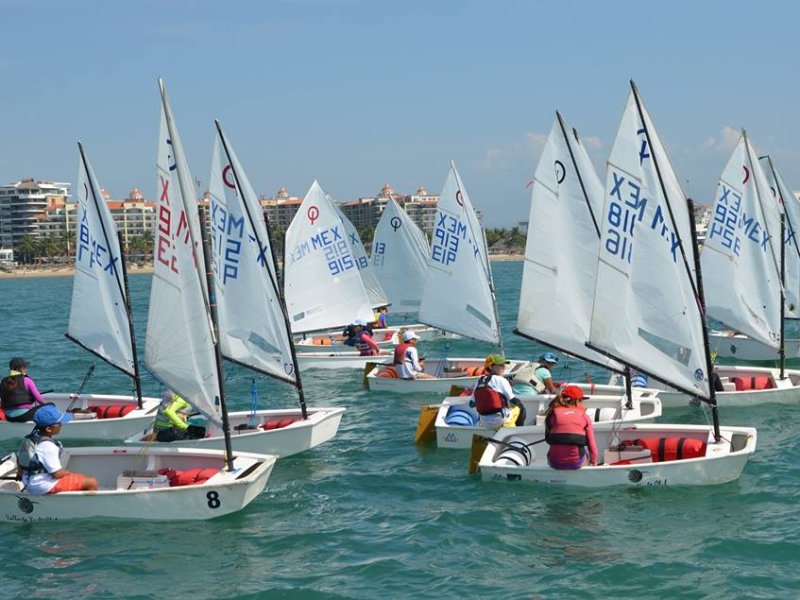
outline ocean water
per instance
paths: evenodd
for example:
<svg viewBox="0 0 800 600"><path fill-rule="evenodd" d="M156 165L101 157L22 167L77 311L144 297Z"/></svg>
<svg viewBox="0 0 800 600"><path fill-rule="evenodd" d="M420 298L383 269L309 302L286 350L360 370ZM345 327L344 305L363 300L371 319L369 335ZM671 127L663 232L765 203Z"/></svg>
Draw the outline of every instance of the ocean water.
<svg viewBox="0 0 800 600"><path fill-rule="evenodd" d="M798 441L800 405L719 410L724 424L757 426L760 443L739 481L709 488L675 487L586 491L482 482L467 474L468 453L416 446L413 440L420 406L437 398L370 394L363 389L360 371L304 373L308 404L347 406L337 438L313 450L278 462L265 492L239 514L204 522L160 523L83 521L41 524L0 523L0 589L4 598L138 597L143 598L422 598L800 598L800 445ZM24 356L40 389L77 390L93 361L97 367L86 391L129 390L128 379L65 339L72 278L0 280L0 366L14 355ZM535 357L541 349L511 333L516 317L522 262L493 262L507 355L516 358ZM232 410L249 409L252 374L229 365L227 387ZM453 342L421 342L420 347L426 355L483 355L492 348L461 340ZM296 396L290 387L257 377L258 394L262 407L293 405ZM130 277L139 341L143 345L150 276ZM664 422L707 422L703 409L685 408L662 416ZM579 362L562 359L555 379L584 379L586 369ZM155 395L161 388L147 377L144 391ZM598 382L606 376L592 366L589 371ZM17 444L6 443L0 449L12 452Z"/></svg>

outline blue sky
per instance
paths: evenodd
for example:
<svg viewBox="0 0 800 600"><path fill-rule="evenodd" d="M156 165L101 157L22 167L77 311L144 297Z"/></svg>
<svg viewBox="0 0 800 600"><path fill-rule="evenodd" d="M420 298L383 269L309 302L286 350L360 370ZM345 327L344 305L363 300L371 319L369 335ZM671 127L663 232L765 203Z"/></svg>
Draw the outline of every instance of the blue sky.
<svg viewBox="0 0 800 600"><path fill-rule="evenodd" d="M393 2L351 0L231 1L74 1L0 0L0 184L27 178L74 182L77 171L77 140L82 140L101 183L117 199L138 186L147 198L155 196L155 158L159 112L157 77L164 77L191 168L200 181L208 180L214 118L220 119L257 192L272 195L282 185L301 198L315 179L339 201L376 194L386 182L408 194L421 185L438 194L454 159L475 206L483 211L487 226L507 226L526 219L530 195L527 185L557 109L581 134L598 168L604 166L628 92L628 80L635 79L689 196L711 204L716 181L743 126L760 153L770 153L794 189L800 189L800 120L797 116L800 48L800 3L788 1L494 1L490 2L437 0Z"/></svg>

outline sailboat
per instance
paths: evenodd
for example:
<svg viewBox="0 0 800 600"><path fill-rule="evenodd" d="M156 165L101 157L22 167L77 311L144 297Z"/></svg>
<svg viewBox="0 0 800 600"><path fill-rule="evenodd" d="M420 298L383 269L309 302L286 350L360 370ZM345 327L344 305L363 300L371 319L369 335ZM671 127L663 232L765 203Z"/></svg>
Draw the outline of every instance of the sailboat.
<svg viewBox="0 0 800 600"><path fill-rule="evenodd" d="M537 166L533 181L526 248L522 279L516 334L609 369L622 372L625 366L609 357L587 347L599 249L603 186L575 130L569 128L560 114L556 112L556 118ZM595 423L613 422L624 423L652 420L662 414L657 391L603 386L577 383L589 397L583 404ZM478 428L478 412L467 405L465 398L450 398L443 403L435 420L438 447L470 447L472 434L491 435L495 430ZM530 397L518 396L526 407L526 425L543 424L543 415L552 397L549 393Z"/></svg>
<svg viewBox="0 0 800 600"><path fill-rule="evenodd" d="M482 229L465 188L456 169L452 162L437 208L436 223L428 263L425 286L418 317L422 323L502 348L493 283L486 244ZM366 380L370 390L400 393L445 393L453 386L470 387L476 383L484 365L484 358L444 358L428 361L424 368L429 378L407 379L398 378L394 367L375 366L367 372ZM508 373L513 374L525 361L515 361L508 366Z"/></svg>
<svg viewBox="0 0 800 600"><path fill-rule="evenodd" d="M79 141L79 163L77 188L78 216L78 231L76 251L76 266L67 338L131 377L135 383L136 396L93 394L47 393L46 400L53 403L62 411L74 410L74 419L63 426L60 438L64 440L77 439L123 440L153 421L159 400L155 398L142 398L130 308L124 257L113 220L83 147ZM12 422L1 420L0 425L0 439L20 438L29 434L33 426L32 422Z"/></svg>
<svg viewBox="0 0 800 600"><path fill-rule="evenodd" d="M219 340L222 357L297 388L301 408L229 412L228 419L231 425L231 442L234 450L289 456L309 449L333 438L336 433L345 409L341 407L307 408L296 354L292 343L288 315L280 291L271 240L259 201L238 159L219 122L215 122L216 134L209 187L211 217L212 257L219 326ZM221 448L224 442L223 431L211 421L207 426L205 437L181 441L180 445L186 447ZM146 440L151 432L147 431L130 441L138 443L147 442L149 446L165 444Z"/></svg>
<svg viewBox="0 0 800 600"><path fill-rule="evenodd" d="M368 323L373 319L372 303L357 264L356 258L339 211L317 181L314 181L286 233L285 247L284 292L293 336L342 328L358 320ZM366 362L383 360L375 356L363 356L348 346L329 345L326 350L306 351L298 354L298 362L301 369L314 368L328 369L363 368Z"/></svg>
<svg viewBox="0 0 800 600"><path fill-rule="evenodd" d="M783 286L785 298L784 307L784 318L796 320L800 318L800 247L797 237L797 228L800 224L800 203L794 195L789 185L774 163L770 156L761 156L759 160L773 198L777 198L783 211L785 232L783 236ZM733 359L775 364L781 360L774 347L736 331L712 331L710 335L711 347L717 354L719 359ZM786 360L800 360L800 339L782 337L783 355ZM711 231L722 230L726 223L716 214L711 226ZM771 241L778 239L773 234Z"/></svg>
<svg viewBox="0 0 800 600"><path fill-rule="evenodd" d="M738 478L755 449L757 434L753 427L720 427L714 389L710 384L711 362L705 320L702 280L697 253L691 202L686 200L663 145L633 82L631 90L608 162L600 250L588 346L594 350L704 400L711 407L712 425L632 424L608 424L595 427L599 464L569 471L552 469L548 464L544 427L524 427L495 434L477 463L484 481L517 481L590 487L721 484Z"/></svg>
<svg viewBox="0 0 800 600"><path fill-rule="evenodd" d="M155 261L145 354L146 361L152 373L173 390L187 398L210 419L220 420L225 432L225 450L171 447L165 448L105 447L66 449L61 459L64 468L95 477L100 485L99 491L63 493L31 497L14 478L17 460L11 455L0 460L0 509L6 520L18 522L86 518L161 520L210 519L240 510L252 501L265 487L276 460L275 455L232 453L221 369L221 358L215 340L215 303L212 289L202 276L201 269L208 261L200 254L199 219L188 170L163 83L159 80L162 104L158 159L159 196L154 254ZM219 401L221 416L214 407Z"/></svg>
<svg viewBox="0 0 800 600"><path fill-rule="evenodd" d="M772 193L769 178L762 167L770 164L759 162L748 136L744 131L720 177L712 220L701 255L701 263L706 282L708 315L772 350L780 364L779 368L715 365L715 370L725 390L718 393L717 400L723 406L744 406L768 403L800 403L800 371L784 369L785 361L780 351L783 334L783 316L786 311L781 273L786 272L784 236L782 232L780 198ZM678 391L665 391L660 394L665 406L685 405L689 397ZM792 290L792 300L796 302L797 290Z"/></svg>

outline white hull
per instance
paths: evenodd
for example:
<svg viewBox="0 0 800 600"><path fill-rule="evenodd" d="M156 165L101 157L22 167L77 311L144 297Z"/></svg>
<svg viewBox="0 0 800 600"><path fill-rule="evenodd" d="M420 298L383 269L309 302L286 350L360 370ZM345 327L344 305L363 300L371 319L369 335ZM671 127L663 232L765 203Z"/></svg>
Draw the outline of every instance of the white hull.
<svg viewBox="0 0 800 600"><path fill-rule="evenodd" d="M465 369L474 369L484 366L484 358L457 358L439 359L429 358L426 362L424 369L430 378L402 379L395 376L387 377L380 375L386 372L385 368L378 366L368 373L366 379L370 391L390 392L394 393L439 394L449 394L452 386L456 386L464 388L473 387L477 382L480 376L469 376L465 374ZM513 361L507 367L507 374L512 374L517 368L528 363L525 361ZM394 371L393 366L389 372Z"/></svg>
<svg viewBox="0 0 800 600"><path fill-rule="evenodd" d="M458 338L458 335L439 329L420 324L408 324L410 325L393 326L386 328L373 329L373 338L379 346L386 347L400 343L397 333L401 330L414 332L420 340L453 339ZM303 352L317 349L321 346L339 345L343 344L344 338L341 330L331 330L331 331L307 334L295 339L296 350Z"/></svg>
<svg viewBox="0 0 800 600"><path fill-rule="evenodd" d="M301 420L301 409L271 410L256 411L255 418L258 429L235 429L248 424L251 415L250 411L229 413L232 447L234 451L276 455L278 457L285 457L302 452L332 439L337 431L345 408L308 408L308 420ZM224 438L221 429L212 425L207 429L207 437L199 439L168 442L146 441L152 430L136 432L138 433L125 441L130 444L143 445L149 448L180 446L195 449L224 449ZM290 424L279 428L266 430L261 427L270 422L284 420L295 420Z"/></svg>
<svg viewBox="0 0 800 600"><path fill-rule="evenodd" d="M469 406L469 396L447 398L440 406L435 422L437 446L440 448L463 449L471 447L473 434L491 438L497 430L478 426L478 412ZM635 390L631 409L625 408L626 400L624 396L592 396L583 401L584 407L596 425L603 423L627 423L651 421L661 415L661 404L656 394L649 392L640 393ZM519 397L526 409L526 426L535 425L544 425L545 411L553 396L549 395ZM450 419L454 421L463 420L463 411L467 411L476 425L466 425L448 424L448 417L452 407L457 407L460 419Z"/></svg>
<svg viewBox="0 0 800 600"><path fill-rule="evenodd" d="M21 490L21 483L12 480L17 467L14 455L9 455L0 461L0 518L14 522L28 522L94 518L109 519L161 520L166 521L212 519L241 510L265 488L277 457L266 455L236 454L233 472L225 470L224 453L219 451L179 448L159 448L155 449L95 447L65 449L62 459L65 468L96 478L101 489L91 492L64 492L51 495L35 496ZM184 470L202 468L220 469L206 482L188 486L129 489L119 489L118 477L125 471L156 471L165 468Z"/></svg>
<svg viewBox="0 0 800 600"><path fill-rule="evenodd" d="M783 404L800 403L800 370L785 370L785 378L781 380L779 369L755 367L716 365L715 370L719 375L727 391L716 392L718 407L739 407L766 404ZM696 402L692 397L682 392L666 389L658 392L664 408L670 408L683 407ZM767 378L771 387L767 389L747 389L735 391L737 386L734 379L749 381L753 378Z"/></svg>
<svg viewBox="0 0 800 600"><path fill-rule="evenodd" d="M391 363L393 359L393 353L388 353L377 356L362 356L356 351L350 351L346 352L318 352L298 353L297 357L299 368L304 370L311 369L364 369L367 363Z"/></svg>
<svg viewBox="0 0 800 600"><path fill-rule="evenodd" d="M152 424L157 411L160 399L143 397L143 409L135 409L123 417L113 418L74 419L63 426L58 440L87 440L91 439L110 440L124 440ZM72 408L87 408L93 406L101 406L136 405L136 400L131 396L92 394L81 394L75 402ZM21 438L29 434L33 427L33 422L19 422L0 421L0 440ZM46 401L54 403L61 411L65 411L74 399L74 395L63 393L49 393L44 395Z"/></svg>
<svg viewBox="0 0 800 600"><path fill-rule="evenodd" d="M675 485L710 485L721 484L738 479L751 454L755 451L757 435L755 429L742 427L721 427L722 442L713 443L713 427L701 425L632 424L621 427L617 424L598 424L594 430L599 454L598 462L605 460L609 443L617 444L621 441L645 438L680 437L700 440L707 443L705 456L661 462L643 462L631 464L588 466L575 470L557 470L548 466L546 458L548 447L545 441L530 447L533 452L533 461L527 466L510 465L502 459L495 463L507 446L489 442L479 462L480 475L484 481L524 482L551 485L564 485L594 488L617 486L637 487ZM500 430L493 439L507 441L512 437L528 443L544 439L544 426Z"/></svg>
<svg viewBox="0 0 800 600"><path fill-rule="evenodd" d="M714 331L709 334L709 342L712 352L716 352L720 358L777 363L780 358L778 351L746 336L740 334L730 335L724 332ZM800 339L784 339L785 356L787 361L800 359Z"/></svg>

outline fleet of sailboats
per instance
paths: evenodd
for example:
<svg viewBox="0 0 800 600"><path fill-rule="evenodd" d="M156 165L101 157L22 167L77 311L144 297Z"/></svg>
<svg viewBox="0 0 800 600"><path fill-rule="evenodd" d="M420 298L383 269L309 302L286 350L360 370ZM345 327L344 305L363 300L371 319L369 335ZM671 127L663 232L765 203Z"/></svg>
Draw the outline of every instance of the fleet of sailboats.
<svg viewBox="0 0 800 600"><path fill-rule="evenodd" d="M374 309L391 304L395 314L417 314L422 325L406 325L423 336L456 335L503 348L493 280L483 228L453 162L440 196L431 243L392 197L388 199L368 257L357 230L315 180L286 233L283 278L279 274L270 225L222 126L217 121L208 194L208 236L163 81L159 80L162 106L157 161L158 200L153 272L144 355L146 370L164 386L186 399L205 421L205 436L171 443L156 442L151 426L160 399L143 397L124 258L119 237L84 149L79 142L77 253L68 338L132 378L133 395L48 393L47 399L77 415L62 431L62 439L126 440L127 445L68 448L61 459L69 468L98 478L100 490L31 497L16 478L15 456L0 459L0 512L10 521L86 518L209 519L245 508L265 487L277 459L307 450L335 437L345 408L307 406L301 369L367 367L366 382L371 390L401 393L444 393L476 384L484 358L429 358L425 378L397 378L390 351L372 358L340 345L336 334L352 322L373 322ZM608 160L605 184L598 178L576 131L557 115L535 173L516 334L627 377L624 387L582 383L599 453L598 465L559 471L548 466L544 416L551 395L522 396L529 417L524 426L493 430L480 427L468 396L450 395L436 409L437 444L444 448L467 448L476 433L486 444L476 463L483 480L597 487L719 484L738 479L756 447L756 429L721 425L717 406L800 402L800 371L787 370L784 319L800 319L800 205L769 156L759 158L744 131L720 178L709 231L701 253L697 246L692 209L634 82ZM299 407L230 412L226 397L223 359L296 388ZM691 401L707 404L708 425L642 423L662 416L662 409ZM0 440L24 436L32 424L0 421ZM777 361L777 368L714 364L725 357ZM205 472L187 485L170 485L166 472ZM656 389L631 389L630 369L648 376ZM734 332L709 332L706 318L716 319ZM381 340L387 347L399 341L395 327ZM512 377L528 361L512 361L507 372Z"/></svg>

